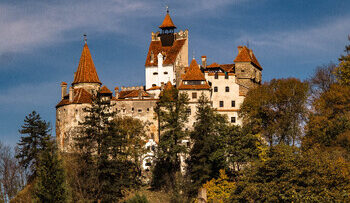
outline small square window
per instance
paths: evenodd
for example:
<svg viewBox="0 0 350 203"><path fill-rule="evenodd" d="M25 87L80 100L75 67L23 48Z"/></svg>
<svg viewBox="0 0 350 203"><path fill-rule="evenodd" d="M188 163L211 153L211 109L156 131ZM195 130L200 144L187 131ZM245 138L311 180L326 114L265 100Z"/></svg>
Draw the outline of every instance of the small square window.
<svg viewBox="0 0 350 203"><path fill-rule="evenodd" d="M167 75L168 73L169 72L164 72L164 75Z"/></svg>
<svg viewBox="0 0 350 203"><path fill-rule="evenodd" d="M149 108L147 108L147 112L149 112Z"/></svg>
<svg viewBox="0 0 350 203"><path fill-rule="evenodd" d="M158 75L158 72L154 72L153 75Z"/></svg>
<svg viewBox="0 0 350 203"><path fill-rule="evenodd" d="M231 117L231 123L236 123L236 117Z"/></svg>
<svg viewBox="0 0 350 203"><path fill-rule="evenodd" d="M138 113L141 113L142 111L142 109L138 109Z"/></svg>
<svg viewBox="0 0 350 203"><path fill-rule="evenodd" d="M229 92L229 87L227 85L225 88L225 92Z"/></svg>
<svg viewBox="0 0 350 203"><path fill-rule="evenodd" d="M189 108L191 107L187 108L186 113L189 115L191 115L191 108Z"/></svg>
<svg viewBox="0 0 350 203"><path fill-rule="evenodd" d="M234 107L235 107L235 101L233 99L231 102L231 106Z"/></svg>
<svg viewBox="0 0 350 203"><path fill-rule="evenodd" d="M134 112L134 107L132 107L131 111Z"/></svg>
<svg viewBox="0 0 350 203"><path fill-rule="evenodd" d="M214 87L214 92L218 92L218 87Z"/></svg>
<svg viewBox="0 0 350 203"><path fill-rule="evenodd" d="M192 93L192 98L195 99L197 98L197 93L195 92Z"/></svg>
<svg viewBox="0 0 350 203"><path fill-rule="evenodd" d="M220 101L219 103L220 107L224 107L224 101Z"/></svg>

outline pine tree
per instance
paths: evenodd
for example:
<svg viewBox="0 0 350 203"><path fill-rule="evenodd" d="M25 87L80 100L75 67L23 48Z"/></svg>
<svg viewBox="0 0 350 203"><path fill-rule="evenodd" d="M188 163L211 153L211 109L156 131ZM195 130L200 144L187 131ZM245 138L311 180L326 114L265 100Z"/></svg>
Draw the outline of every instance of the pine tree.
<svg viewBox="0 0 350 203"><path fill-rule="evenodd" d="M220 169L226 168L226 163L224 154L225 140L224 132L227 130L228 126L227 118L215 112L211 106L209 100L202 94L199 99L199 103L197 107L196 118L194 129L190 134L191 142L193 142L193 146L189 154L190 156L187 161L188 167L188 173L192 181L191 196L194 196L198 190L203 184L211 179L219 177Z"/></svg>
<svg viewBox="0 0 350 203"><path fill-rule="evenodd" d="M19 131L21 135L27 135L21 137L21 141L18 144L19 150L16 156L20 161L19 163L24 169L29 170L28 181L30 182L36 177L37 173L37 168L39 160L39 156L40 152L44 150L44 144L49 138L49 134L51 130L49 123L41 119L40 115L34 111L25 117L24 124Z"/></svg>
<svg viewBox="0 0 350 203"><path fill-rule="evenodd" d="M176 183L175 176L177 172L180 172L180 154L186 152L186 147L180 142L187 137L187 133L184 129L184 124L187 122L188 118L186 111L188 107L188 95L184 93L179 93L178 90L171 86L170 88L166 88L162 93L155 109L158 116L160 127L159 125L160 137L158 148L156 155L155 167L153 171L153 175L152 186L155 188L167 187L174 188Z"/></svg>
<svg viewBox="0 0 350 203"><path fill-rule="evenodd" d="M45 149L40 153L37 171L37 177L35 181L34 190L34 195L35 199L39 202L51 203L62 202L67 202L67 188L65 182L65 174L64 170L62 166L62 162L59 157L58 150L54 140L50 140L45 143Z"/></svg>

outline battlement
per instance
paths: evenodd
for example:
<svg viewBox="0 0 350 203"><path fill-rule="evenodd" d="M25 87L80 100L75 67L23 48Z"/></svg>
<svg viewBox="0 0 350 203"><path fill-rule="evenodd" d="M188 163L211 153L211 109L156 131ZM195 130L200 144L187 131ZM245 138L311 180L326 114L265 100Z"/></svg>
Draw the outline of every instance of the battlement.
<svg viewBox="0 0 350 203"><path fill-rule="evenodd" d="M122 86L121 89L121 91L125 91L138 90L144 90L144 86L134 86L126 87Z"/></svg>
<svg viewBox="0 0 350 203"><path fill-rule="evenodd" d="M187 39L188 37L188 30L186 29L187 30L182 31L184 30L180 30L179 32L174 33L175 37L175 40ZM160 32L159 31L157 32L151 32L151 40L154 41L159 41L161 40L160 36Z"/></svg>

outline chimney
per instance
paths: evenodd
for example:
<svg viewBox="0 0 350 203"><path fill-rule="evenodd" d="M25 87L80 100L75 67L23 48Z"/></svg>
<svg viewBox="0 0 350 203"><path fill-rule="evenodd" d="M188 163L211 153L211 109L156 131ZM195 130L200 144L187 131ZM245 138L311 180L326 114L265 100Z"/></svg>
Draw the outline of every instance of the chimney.
<svg viewBox="0 0 350 203"><path fill-rule="evenodd" d="M250 58L251 57L253 57L253 53L252 49L249 49Z"/></svg>
<svg viewBox="0 0 350 203"><path fill-rule="evenodd" d="M205 69L207 64L207 60L206 56L203 56L201 57L202 61L202 65Z"/></svg>
<svg viewBox="0 0 350 203"><path fill-rule="evenodd" d="M72 102L73 100L74 92L73 87L70 87L69 90L69 102Z"/></svg>
<svg viewBox="0 0 350 203"><path fill-rule="evenodd" d="M157 57L158 57L158 67L162 67L163 65L163 56L160 52Z"/></svg>
<svg viewBox="0 0 350 203"><path fill-rule="evenodd" d="M63 82L61 84L61 99L64 99L64 97L67 93L67 83Z"/></svg>
<svg viewBox="0 0 350 203"><path fill-rule="evenodd" d="M140 88L138 91L138 98L141 99L142 99L142 90Z"/></svg>
<svg viewBox="0 0 350 203"><path fill-rule="evenodd" d="M150 63L154 63L154 54L152 50L151 52L150 59Z"/></svg>
<svg viewBox="0 0 350 203"><path fill-rule="evenodd" d="M114 91L115 89L115 96L117 100L119 97L119 87L115 87Z"/></svg>
<svg viewBox="0 0 350 203"><path fill-rule="evenodd" d="M243 46L238 46L237 49L238 47L238 52L240 52L242 50Z"/></svg>

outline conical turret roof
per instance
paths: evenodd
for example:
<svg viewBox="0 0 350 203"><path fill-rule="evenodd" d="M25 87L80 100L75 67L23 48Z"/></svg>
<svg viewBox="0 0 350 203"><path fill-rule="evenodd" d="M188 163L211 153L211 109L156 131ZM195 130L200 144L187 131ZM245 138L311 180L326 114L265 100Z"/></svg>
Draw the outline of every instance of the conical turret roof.
<svg viewBox="0 0 350 203"><path fill-rule="evenodd" d="M163 21L163 22L159 27L159 28L164 29L175 29L176 27L173 22L169 14L170 13L167 13Z"/></svg>
<svg viewBox="0 0 350 203"><path fill-rule="evenodd" d="M78 68L74 76L74 80L72 84L83 83L97 83L102 84L99 79L97 74L96 69L93 62L89 49L86 43L85 42L79 63Z"/></svg>
<svg viewBox="0 0 350 203"><path fill-rule="evenodd" d="M205 82L205 77L203 73L201 71L198 64L197 63L195 59L193 59L188 69L183 78L183 80L187 80L194 81L192 80L202 81L204 80Z"/></svg>

